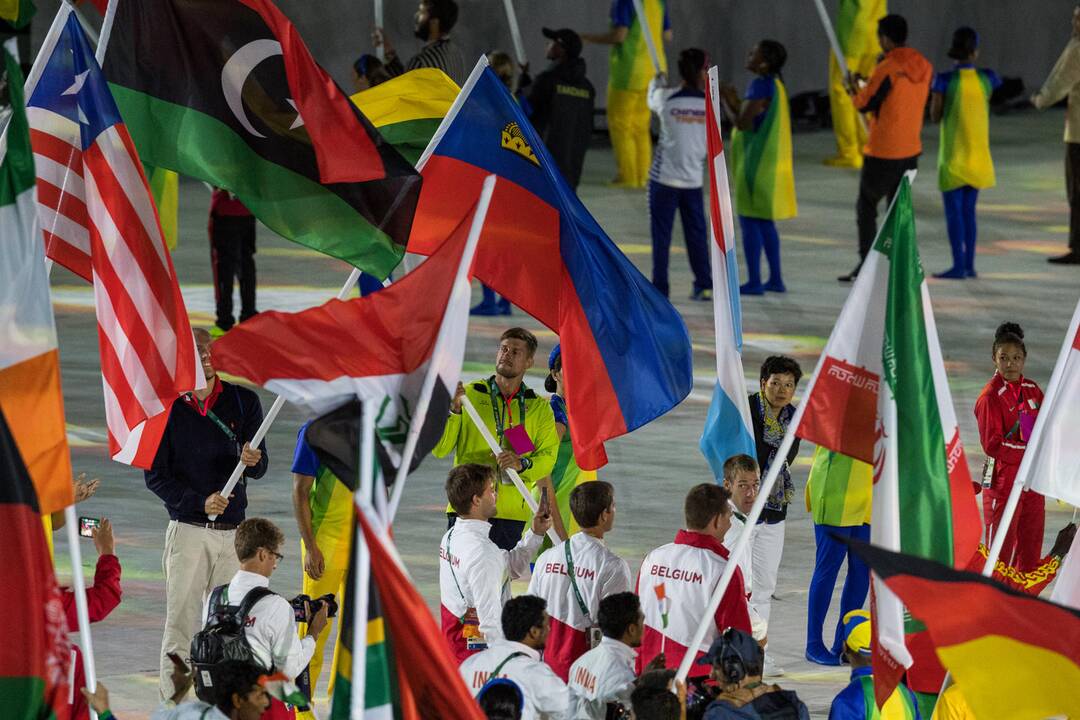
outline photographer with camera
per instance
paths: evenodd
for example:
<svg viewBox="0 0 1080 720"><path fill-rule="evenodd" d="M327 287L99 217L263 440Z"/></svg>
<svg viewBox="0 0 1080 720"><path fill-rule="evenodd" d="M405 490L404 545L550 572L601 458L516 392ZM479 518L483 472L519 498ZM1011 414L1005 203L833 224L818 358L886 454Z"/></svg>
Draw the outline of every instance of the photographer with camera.
<svg viewBox="0 0 1080 720"><path fill-rule="evenodd" d="M730 627L714 640L708 652L696 661L697 665L711 665L711 677L719 686L720 692L705 710L704 720L736 720L740 718L795 718L809 720L809 710L793 691L786 691L775 685L768 685L762 682L764 651L750 634L739 629Z"/></svg>
<svg viewBox="0 0 1080 720"><path fill-rule="evenodd" d="M265 518L250 518L240 523L236 530L235 549L241 567L228 585L215 588L205 606L204 614L207 624L203 632L197 634L192 644L192 659L201 670L201 664L212 664L217 659L203 657L206 639L216 628L225 627L229 618L237 618L253 662L265 669L266 673L281 672L292 680L302 673L311 659L315 648L315 639L325 626L331 612L337 612L324 598L317 602L298 597L299 611L289 601L269 590L269 580L283 556L280 552L285 537L275 524ZM297 615L307 621L307 635L300 639L297 630ZM204 694L199 686L200 675L197 671L196 678L200 698ZM274 700L275 712L282 706Z"/></svg>

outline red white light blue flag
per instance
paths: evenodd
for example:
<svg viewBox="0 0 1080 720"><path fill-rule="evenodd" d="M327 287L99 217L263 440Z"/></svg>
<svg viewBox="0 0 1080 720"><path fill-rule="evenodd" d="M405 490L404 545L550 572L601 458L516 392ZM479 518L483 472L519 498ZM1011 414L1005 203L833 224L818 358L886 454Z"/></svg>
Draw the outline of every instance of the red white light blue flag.
<svg viewBox="0 0 1080 720"><path fill-rule="evenodd" d="M754 437L741 355L742 347L741 311L732 206L723 144L720 132L720 112L716 66L709 69L706 93L706 127L710 175L710 204L711 232L710 255L712 275L717 380L700 443L700 449L708 461L718 482L722 479L723 463L736 454L755 455Z"/></svg>
<svg viewBox="0 0 1080 720"><path fill-rule="evenodd" d="M139 158L79 21L65 4L66 21L54 23L42 49L43 63L32 72L27 110L37 174L38 214L49 257L93 283L96 309L110 455L119 462L148 468L158 447L170 407L178 395L204 383L184 303Z"/></svg>

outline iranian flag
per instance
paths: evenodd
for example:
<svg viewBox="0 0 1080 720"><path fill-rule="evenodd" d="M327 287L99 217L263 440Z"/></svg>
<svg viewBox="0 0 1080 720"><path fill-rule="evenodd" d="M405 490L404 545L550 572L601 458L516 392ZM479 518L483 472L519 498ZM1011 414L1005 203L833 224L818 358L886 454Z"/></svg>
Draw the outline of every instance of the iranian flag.
<svg viewBox="0 0 1080 720"><path fill-rule="evenodd" d="M964 567L974 553L982 528L948 386L928 289L918 254L909 178L905 177L825 348L804 402L797 436L874 465L872 543L883 548L934 560L953 567ZM879 706L889 697L912 660L904 636L923 629L906 617L899 598L875 575L872 586L875 693Z"/></svg>
<svg viewBox="0 0 1080 720"><path fill-rule="evenodd" d="M231 191L266 225L284 237L343 260L379 278L385 278L403 256L422 182L417 172L378 132L311 56L295 28L270 0L133 0L118 3L112 38L103 67L116 101L141 158L154 167L173 170Z"/></svg>

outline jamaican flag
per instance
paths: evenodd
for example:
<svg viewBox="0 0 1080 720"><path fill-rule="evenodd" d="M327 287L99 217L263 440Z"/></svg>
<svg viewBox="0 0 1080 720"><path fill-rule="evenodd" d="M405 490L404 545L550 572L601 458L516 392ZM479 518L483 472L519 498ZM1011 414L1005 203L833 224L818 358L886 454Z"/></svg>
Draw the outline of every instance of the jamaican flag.
<svg viewBox="0 0 1080 720"><path fill-rule="evenodd" d="M6 22L14 29L18 29L24 27L31 19L36 12L36 8L32 0L0 0L0 21Z"/></svg>
<svg viewBox="0 0 1080 720"><path fill-rule="evenodd" d="M268 227L289 239L345 261L381 279L386 277L403 255L422 181L414 169L379 133L313 59L290 21L268 0L141 0L120 3L104 68L114 96L142 160L152 166L176 171L231 191Z"/></svg>
<svg viewBox="0 0 1080 720"><path fill-rule="evenodd" d="M363 658L364 718L414 720L423 717L435 717L447 720L483 720L484 716L461 679L455 663L430 611L402 568L399 558L384 528L375 529L378 523L361 510L357 512L358 531L349 572L349 587L355 587L357 571L361 574L361 587L367 585L366 590L355 594L343 612L330 720L349 720L353 690L353 664ZM357 616L366 618L366 644L363 654L355 652L353 627ZM364 598L366 602L356 602L356 598Z"/></svg>
<svg viewBox="0 0 1080 720"><path fill-rule="evenodd" d="M411 163L415 165L461 90L442 70L435 68L419 68L402 74L367 90L356 93L350 98L379 131L386 141L390 143Z"/></svg>

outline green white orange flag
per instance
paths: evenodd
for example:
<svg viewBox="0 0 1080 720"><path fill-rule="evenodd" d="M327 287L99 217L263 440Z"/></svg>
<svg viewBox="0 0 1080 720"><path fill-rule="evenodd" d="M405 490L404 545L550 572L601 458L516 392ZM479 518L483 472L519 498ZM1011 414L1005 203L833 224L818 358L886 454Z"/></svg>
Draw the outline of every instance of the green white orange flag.
<svg viewBox="0 0 1080 720"><path fill-rule="evenodd" d="M803 417L796 434L819 445L874 465L872 542L877 546L964 568L977 547L981 525L947 381L928 290L918 253L909 179L905 178L837 321L804 401ZM872 587L875 692L880 706L889 697L912 658L905 644L905 634L921 631L921 626L905 618L902 602L875 576Z"/></svg>
<svg viewBox="0 0 1080 720"><path fill-rule="evenodd" d="M72 476L61 390L57 339L43 245L36 221L35 196L35 169L23 96L23 79L16 61L6 49L0 48L0 119L9 116L5 147L0 145L0 409L9 418L13 436L32 479L42 513L52 513L73 503Z"/></svg>

